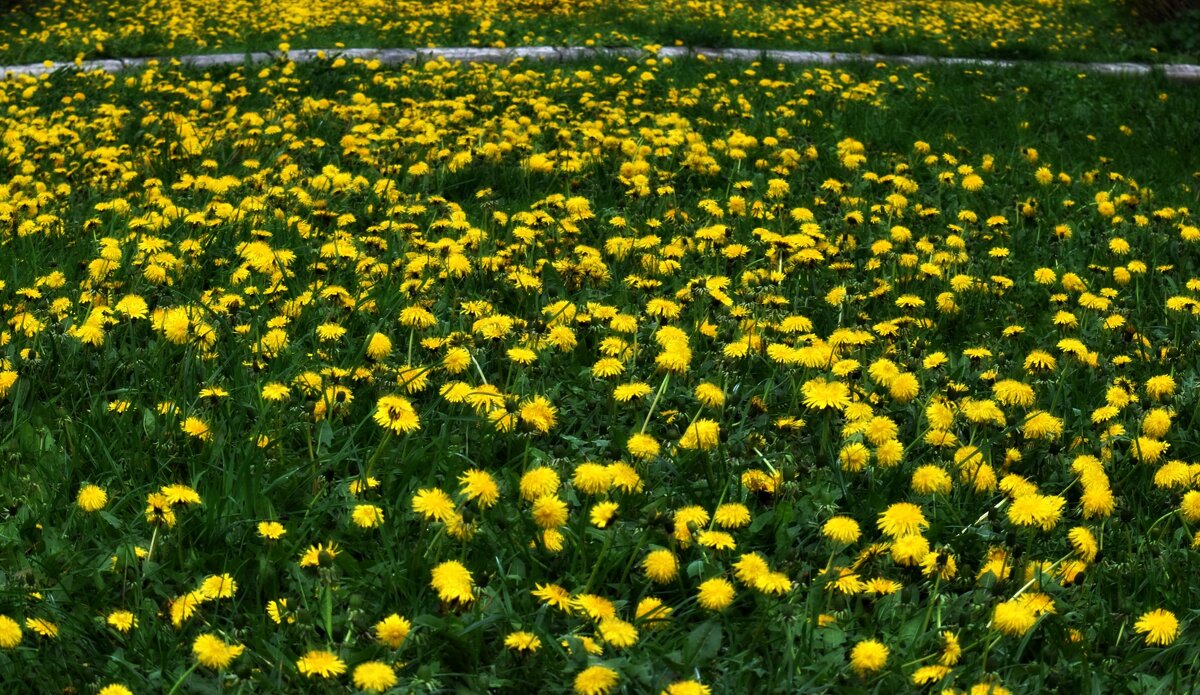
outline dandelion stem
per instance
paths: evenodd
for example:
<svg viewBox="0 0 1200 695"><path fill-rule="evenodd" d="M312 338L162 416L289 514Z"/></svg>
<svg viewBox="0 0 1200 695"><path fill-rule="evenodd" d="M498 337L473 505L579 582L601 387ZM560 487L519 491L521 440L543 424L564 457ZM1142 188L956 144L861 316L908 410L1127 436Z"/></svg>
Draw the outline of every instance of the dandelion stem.
<svg viewBox="0 0 1200 695"><path fill-rule="evenodd" d="M1159 523L1172 516L1176 513L1176 509L1172 509L1165 514L1156 519L1149 528L1146 532L1147 537Z"/></svg>
<svg viewBox="0 0 1200 695"><path fill-rule="evenodd" d="M380 442L367 464L364 476L364 481L369 478L375 464L390 441L393 432L389 429L385 429L384 437Z"/></svg>
<svg viewBox="0 0 1200 695"><path fill-rule="evenodd" d="M333 585L332 570L326 570L324 574L322 605L322 617L327 639L332 642L333 638L332 617L332 605Z"/></svg>
<svg viewBox="0 0 1200 695"><path fill-rule="evenodd" d="M650 419L669 381L670 372L667 372L664 377L648 410L645 418L639 432L644 433L648 425Z"/></svg>
<svg viewBox="0 0 1200 695"><path fill-rule="evenodd" d="M476 359L473 353L470 354L472 363L473 363L477 370L483 383L488 385L488 381L480 365Z"/></svg>
<svg viewBox="0 0 1200 695"><path fill-rule="evenodd" d="M1014 600L1018 598L1028 589L1039 580L1039 575L1044 574L1044 572L1041 570L1034 572L1034 576L1023 585L1009 600ZM1051 564L1047 570L1052 569L1071 556L1070 552ZM990 627L992 621L989 621L988 626Z"/></svg>
<svg viewBox="0 0 1200 695"><path fill-rule="evenodd" d="M992 647L1002 639L1003 635L998 635L985 646L981 662L981 669L986 672L987 668L987 658Z"/></svg>
<svg viewBox="0 0 1200 695"><path fill-rule="evenodd" d="M935 583L930 598L929 605L925 614L918 636L923 637L928 626L931 615L935 606L938 602L938 591L940 584L941 574L935 575Z"/></svg>
<svg viewBox="0 0 1200 695"><path fill-rule="evenodd" d="M152 532L152 536L147 553L146 557L143 562L143 577L144 575L146 566L151 560L155 548L158 532L158 526L155 525Z"/></svg>
<svg viewBox="0 0 1200 695"><path fill-rule="evenodd" d="M169 691L167 695L174 695L189 675L195 671L199 665L198 661L192 664L177 680Z"/></svg>
<svg viewBox="0 0 1200 695"><path fill-rule="evenodd" d="M605 533L605 541L598 556L593 564L593 569L584 588L583 594L589 592L599 570L612 542L613 532Z"/></svg>

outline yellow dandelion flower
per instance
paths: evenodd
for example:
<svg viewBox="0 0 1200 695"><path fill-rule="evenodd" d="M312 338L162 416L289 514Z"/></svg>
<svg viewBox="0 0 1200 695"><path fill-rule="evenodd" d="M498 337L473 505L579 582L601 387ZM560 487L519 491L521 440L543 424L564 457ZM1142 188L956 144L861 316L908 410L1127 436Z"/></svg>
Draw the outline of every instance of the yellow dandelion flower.
<svg viewBox="0 0 1200 695"><path fill-rule="evenodd" d="M605 466L593 463L583 463L576 467L572 480L573 486L578 490L589 495L601 495L608 491L612 483L612 472Z"/></svg>
<svg viewBox="0 0 1200 695"><path fill-rule="evenodd" d="M1013 636L1023 635L1033 627L1037 620L1037 614L1026 604L1018 600L1010 600L1001 603L996 606L993 612L992 624L997 630L1006 635Z"/></svg>
<svg viewBox="0 0 1200 695"><path fill-rule="evenodd" d="M548 399L542 396L536 396L523 402L520 408L519 414L521 421L527 425L536 432L545 434L555 426L557 410Z"/></svg>
<svg viewBox="0 0 1200 695"><path fill-rule="evenodd" d="M207 442L213 440L213 435L210 426L200 418L193 416L189 416L180 423L180 429L185 433L192 437L201 441Z"/></svg>
<svg viewBox="0 0 1200 695"><path fill-rule="evenodd" d="M95 512L101 510L106 506L108 499L106 491L102 488L98 486L89 484L82 487L78 494L76 502L78 507L85 512Z"/></svg>
<svg viewBox="0 0 1200 695"><path fill-rule="evenodd" d="M873 639L867 639L857 643L851 651L850 658L851 668L860 675L864 676L879 671L885 666L889 656L889 650L883 643Z"/></svg>
<svg viewBox="0 0 1200 695"><path fill-rule="evenodd" d="M643 433L637 433L629 437L626 447L630 455L639 460L646 461L653 459L660 453L660 446L657 440L653 436Z"/></svg>
<svg viewBox="0 0 1200 695"><path fill-rule="evenodd" d="M202 504L201 496L192 488L186 485L180 484L171 484L161 487L160 492L165 498L168 503L173 505L182 504L195 505Z"/></svg>
<svg viewBox="0 0 1200 695"><path fill-rule="evenodd" d="M919 381L915 375L909 372L905 372L895 376L890 382L888 386L889 393L893 399L900 403L907 403L913 400L919 393L920 389L920 385Z"/></svg>
<svg viewBox="0 0 1200 695"><path fill-rule="evenodd" d="M257 528L258 535L262 538L268 540L277 540L283 537L287 533L286 529L280 522L274 521L263 521L258 523Z"/></svg>
<svg viewBox="0 0 1200 695"><path fill-rule="evenodd" d="M552 469L544 466L531 469L524 474L519 483L521 497L527 501L534 501L542 497L556 493L560 485L560 476Z"/></svg>
<svg viewBox="0 0 1200 695"><path fill-rule="evenodd" d="M708 610L719 611L729 606L734 601L735 591L733 586L728 580L718 577L707 580L699 585L698 589L697 600L700 606Z"/></svg>
<svg viewBox="0 0 1200 695"><path fill-rule="evenodd" d="M299 563L301 567L328 567L332 565L340 550L335 543L331 541L327 544L318 544L310 546L302 553Z"/></svg>
<svg viewBox="0 0 1200 695"><path fill-rule="evenodd" d="M399 648L404 642L411 630L411 622L397 614L393 613L374 625L376 639L379 643L394 649Z"/></svg>
<svg viewBox="0 0 1200 695"><path fill-rule="evenodd" d="M579 695L606 695L616 687L619 679L616 670L600 665L594 665L585 669L575 676L573 684L574 691Z"/></svg>
<svg viewBox="0 0 1200 695"><path fill-rule="evenodd" d="M720 387L710 383L705 382L700 384L695 388L694 393L696 399L706 406L712 408L716 408L725 404L725 395Z"/></svg>
<svg viewBox="0 0 1200 695"><path fill-rule="evenodd" d="M207 600L223 599L233 597L236 593L238 589L238 585L231 575L225 574L208 576L201 584L199 591L202 596Z"/></svg>
<svg viewBox="0 0 1200 695"><path fill-rule="evenodd" d="M468 603L474 600L473 589L473 580L468 568L456 561L446 561L433 568L432 573L431 585L437 592L441 600L448 603L453 602Z"/></svg>
<svg viewBox="0 0 1200 695"><path fill-rule="evenodd" d="M938 664L936 665L930 665L921 667L914 671L911 677L911 681L914 685L923 686L943 680L951 671L950 667Z"/></svg>
<svg viewBox="0 0 1200 695"><path fill-rule="evenodd" d="M269 601L266 606L266 611L270 619L277 625L281 624L285 621L289 624L294 624L296 621L296 617L288 613L288 608L287 599L283 598Z"/></svg>
<svg viewBox="0 0 1200 695"><path fill-rule="evenodd" d="M1147 395L1156 400L1162 400L1174 395L1176 388L1176 383L1173 377L1169 375L1160 375L1152 377L1146 381L1145 388Z"/></svg>
<svg viewBox="0 0 1200 695"><path fill-rule="evenodd" d="M713 516L715 523L723 528L730 529L742 528L748 525L751 521L751 515L750 511L744 504L738 503L724 503L717 507Z"/></svg>
<svg viewBox="0 0 1200 695"><path fill-rule="evenodd" d="M638 631L632 624L615 617L601 619L598 628L601 638L607 643L617 648L627 648L634 645L638 640Z"/></svg>
<svg viewBox="0 0 1200 695"><path fill-rule="evenodd" d="M614 388L613 395L614 399L622 403L637 399L642 398L651 393L652 389L648 384L640 382L621 384Z"/></svg>
<svg viewBox="0 0 1200 695"><path fill-rule="evenodd" d="M406 434L420 429L420 419L410 401L403 397L395 395L385 395L378 400L374 414L374 420L380 426L397 434Z"/></svg>
<svg viewBox="0 0 1200 695"><path fill-rule="evenodd" d="M533 653L539 650L542 645L540 638L534 634L526 631L515 631L508 634L505 639L504 644L506 648L518 652L526 652Z"/></svg>
<svg viewBox="0 0 1200 695"><path fill-rule="evenodd" d="M368 504L361 504L354 507L351 516L353 522L360 528L374 528L383 524L384 520L384 516L383 509L379 506Z"/></svg>
<svg viewBox="0 0 1200 695"><path fill-rule="evenodd" d="M392 667L387 664L377 661L369 661L356 666L351 677L356 687L361 690L371 692L383 692L395 686L398 681L397 675Z"/></svg>
<svg viewBox="0 0 1200 695"><path fill-rule="evenodd" d="M306 677L311 678L317 677L322 678L329 678L338 676L345 673L347 668L345 662L336 655L328 651L320 650L311 650L297 660L297 670Z"/></svg>
<svg viewBox="0 0 1200 695"><path fill-rule="evenodd" d="M106 623L118 631L126 634L138 625L138 621L136 617L132 612L125 610L114 610L106 616Z"/></svg>
<svg viewBox="0 0 1200 695"><path fill-rule="evenodd" d="M1055 439L1063 433L1063 420L1043 411L1035 411L1029 415L1021 426L1021 430L1025 436L1031 439Z"/></svg>
<svg viewBox="0 0 1200 695"><path fill-rule="evenodd" d="M51 621L43 618L27 618L25 622L25 627L43 637L50 639L54 639L58 637L59 633L59 629L57 625Z"/></svg>
<svg viewBox="0 0 1200 695"><path fill-rule="evenodd" d="M20 644L23 634L20 625L14 620L8 616L0 614L0 648L7 649L11 649Z"/></svg>
<svg viewBox="0 0 1200 695"><path fill-rule="evenodd" d="M814 379L804 383L801 388L803 402L806 407L823 410L827 409L844 410L850 403L850 391L847 385L839 381L827 381L823 379Z"/></svg>
<svg viewBox="0 0 1200 695"><path fill-rule="evenodd" d="M826 521L822 528L822 532L825 537L837 543L848 545L857 541L861 534L861 528L857 521L845 516L835 516Z"/></svg>
<svg viewBox="0 0 1200 695"><path fill-rule="evenodd" d="M679 446L684 449L690 449L709 450L714 448L718 445L720 436L720 428L718 423L712 420L701 418L689 424L679 442Z"/></svg>
<svg viewBox="0 0 1200 695"><path fill-rule="evenodd" d="M702 546L719 550L731 550L735 548L736 544L732 536L726 532L710 530L704 530L699 532L696 539L698 544Z"/></svg>
<svg viewBox="0 0 1200 695"><path fill-rule="evenodd" d="M498 485L494 477L485 471L477 469L470 469L459 476L459 481L462 485L461 492L468 500L474 501L482 508L487 508L492 506L498 501L500 494Z"/></svg>
<svg viewBox="0 0 1200 695"><path fill-rule="evenodd" d="M913 473L911 481L912 489L919 494L931 495L948 493L953 485L949 474L939 466L931 464L927 464L917 468Z"/></svg>
<svg viewBox="0 0 1200 695"><path fill-rule="evenodd" d="M413 510L427 519L444 523L456 514L456 504L448 494L437 488L430 488L426 489L419 489L412 499Z"/></svg>
<svg viewBox="0 0 1200 695"><path fill-rule="evenodd" d="M377 361L384 359L392 352L392 342L386 335L376 332L369 337L365 352L369 359Z"/></svg>
<svg viewBox="0 0 1200 695"><path fill-rule="evenodd" d="M901 536L920 533L923 529L928 528L929 524L924 515L921 507L911 503L903 502L893 504L880 514L877 523L878 528L886 535L895 538Z"/></svg>
<svg viewBox="0 0 1200 695"><path fill-rule="evenodd" d="M1064 498L1057 496L1048 496L1035 493L1029 493L1016 498L1008 509L1008 519L1017 526L1038 526L1044 531L1048 531L1056 525L1061 517L1066 502Z"/></svg>
<svg viewBox="0 0 1200 695"><path fill-rule="evenodd" d="M232 661L242 654L245 649L244 645L237 644L231 645L215 634L207 633L197 637L193 643L192 650L196 659L201 665L218 670L228 667Z"/></svg>
<svg viewBox="0 0 1200 695"><path fill-rule="evenodd" d="M670 606L665 605L661 600L655 597L645 597L636 605L635 615L639 623L651 630L659 629L666 626L673 610Z"/></svg>
<svg viewBox="0 0 1200 695"><path fill-rule="evenodd" d="M678 562L675 556L671 551L663 549L652 550L643 560L642 567L648 578L657 583L667 583L674 580L678 572Z"/></svg>
<svg viewBox="0 0 1200 695"><path fill-rule="evenodd" d="M711 695L711 689L707 686L695 680L685 680L672 683L664 690L659 695Z"/></svg>
<svg viewBox="0 0 1200 695"><path fill-rule="evenodd" d="M555 584L535 584L535 588L531 593L534 597L538 598L547 604L566 612L571 612L573 609L570 593L561 587Z"/></svg>
<svg viewBox="0 0 1200 695"><path fill-rule="evenodd" d="M534 522L542 529L552 529L560 527L566 523L568 516L568 508L566 502L554 495L544 495L534 501L532 512Z"/></svg>

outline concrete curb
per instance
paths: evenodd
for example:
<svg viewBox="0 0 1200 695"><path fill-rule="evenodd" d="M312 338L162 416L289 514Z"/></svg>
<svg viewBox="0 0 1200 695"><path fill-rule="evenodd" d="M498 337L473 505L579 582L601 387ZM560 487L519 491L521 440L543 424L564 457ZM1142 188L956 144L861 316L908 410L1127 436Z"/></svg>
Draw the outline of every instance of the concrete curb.
<svg viewBox="0 0 1200 695"><path fill-rule="evenodd" d="M1200 65L1182 64L1097 63L1022 61L977 58L885 55L815 51L771 50L732 48L718 49L679 47L663 47L657 55L674 59L702 55L707 58L741 62L760 60L777 63L827 65L854 63L884 63L917 66L955 66L979 68L1012 68L1024 65L1045 64L1103 75L1147 76L1159 71L1169 79L1200 84ZM421 62L443 58L450 61L504 63L520 59L548 62L566 62L607 57L637 58L647 55L645 51L630 47L614 47L608 48L530 46L509 48L448 47L412 49L306 49L290 51L287 55L295 62L317 61L319 53L351 59L377 60L385 64ZM5 77L37 76L63 69L88 71L101 70L112 73L143 67L149 63L170 64L176 61L185 66L201 68L205 67L269 62L281 57L277 52L255 52L151 58L110 59L75 62L56 62L0 67Z"/></svg>

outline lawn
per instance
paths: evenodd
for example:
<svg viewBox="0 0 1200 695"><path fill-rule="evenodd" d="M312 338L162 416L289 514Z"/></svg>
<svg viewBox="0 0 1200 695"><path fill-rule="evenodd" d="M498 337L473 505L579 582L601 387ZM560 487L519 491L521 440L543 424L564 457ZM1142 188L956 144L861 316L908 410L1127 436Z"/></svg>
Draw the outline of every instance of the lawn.
<svg viewBox="0 0 1200 695"><path fill-rule="evenodd" d="M0 82L0 460L0 677L14 689L87 693L340 692L704 692L1187 692L1200 661L1193 578L1200 545L1198 176L1200 90L1154 80L1119 80L1041 66L991 72L878 65L833 69L661 58L560 65L381 65L336 57L196 71L162 64L119 74L66 72Z"/></svg>
<svg viewBox="0 0 1200 695"><path fill-rule="evenodd" d="M150 4L119 0L16 0L12 9L0 16L0 65L35 61L275 49L283 41L296 48L561 45L686 45L704 47L749 47L1071 60L1112 60L1200 62L1200 14L1185 15L1168 22L1150 22L1137 11L1149 0L952 0L938 3L915 0L815 0L803 3L792 0L466 0L258 0L164 0Z"/></svg>

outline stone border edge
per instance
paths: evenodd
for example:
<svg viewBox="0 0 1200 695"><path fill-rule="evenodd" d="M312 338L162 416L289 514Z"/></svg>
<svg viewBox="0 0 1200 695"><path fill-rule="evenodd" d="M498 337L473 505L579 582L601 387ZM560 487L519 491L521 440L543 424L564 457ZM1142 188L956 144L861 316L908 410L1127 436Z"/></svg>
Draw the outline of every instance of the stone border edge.
<svg viewBox="0 0 1200 695"><path fill-rule="evenodd" d="M814 51L724 48L663 47L655 55L675 59L698 56L740 62L759 60L793 64L830 65L853 63L885 63L918 66L954 66L984 68L1005 68L1041 64L1107 75L1148 76L1159 70L1168 79L1184 82L1200 83L1200 65L1182 64L1101 63L1024 61L959 57L935 57L920 55L889 55ZM524 59L546 62L568 62L603 57L638 58L649 54L644 50L630 47L571 47L530 46L507 48L446 47L413 49L300 49L288 52L287 56L295 62L308 62L318 59L319 54L350 59L377 60L385 64L393 64L443 59L451 61L501 63ZM76 62L54 62L0 67L5 78L21 76L38 76L59 70L102 71L113 73L142 67L154 62L167 65L176 63L195 68L270 62L284 55L276 51L96 60Z"/></svg>

